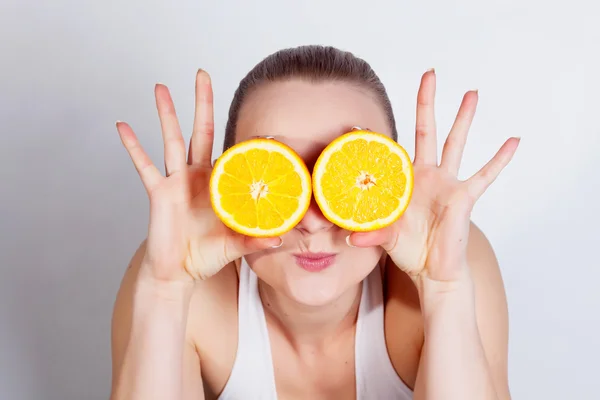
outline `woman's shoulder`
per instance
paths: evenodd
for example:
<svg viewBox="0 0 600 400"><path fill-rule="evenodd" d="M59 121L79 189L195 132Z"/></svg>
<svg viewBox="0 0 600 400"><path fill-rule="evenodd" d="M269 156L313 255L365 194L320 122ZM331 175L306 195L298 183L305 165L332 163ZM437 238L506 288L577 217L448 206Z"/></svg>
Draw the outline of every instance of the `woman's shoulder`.
<svg viewBox="0 0 600 400"><path fill-rule="evenodd" d="M238 272L237 263L231 263L213 276L205 280L197 281L189 305L186 332L186 342L194 347L200 359L202 377L207 398L212 398L211 393L219 393L224 386L233 366L237 349L237 326ZM143 241L134 254L124 275L117 299L113 319L113 353L122 356L127 338L130 333L128 329L133 305L133 294L147 241Z"/></svg>
<svg viewBox="0 0 600 400"><path fill-rule="evenodd" d="M231 263L209 279L197 282L189 306L186 336L189 342L195 345L200 361L205 390L215 393L220 393L225 385L233 367L237 351L238 329L238 293L239 279L237 263Z"/></svg>
<svg viewBox="0 0 600 400"><path fill-rule="evenodd" d="M186 334L186 342L195 348L200 358L202 376L205 382L204 387L208 394L208 398L212 398L209 393L214 390L218 393L226 381L231 371L237 349L237 302L238 276L236 263L231 263L211 278L197 282L189 304ZM131 259L121 281L115 301L112 319L111 335L114 370L121 364L131 332L131 322L133 310L134 293L146 247L145 239L138 247Z"/></svg>
<svg viewBox="0 0 600 400"><path fill-rule="evenodd" d="M417 289L410 277L390 262L385 268L383 287L385 288L385 328L386 344L391 361L396 371L409 386L413 388L424 339L424 328ZM471 222L468 246L468 262L476 290L477 316L487 354L505 354L496 350L506 348L506 299L500 269L492 247L486 236L478 226ZM499 360L500 364L506 360Z"/></svg>
<svg viewBox="0 0 600 400"><path fill-rule="evenodd" d="M396 372L405 383L412 389L416 381L416 376L423 344L423 325L417 289L408 275L403 272L388 260L385 269L383 286L385 303L384 326L386 345L391 362Z"/></svg>
<svg viewBox="0 0 600 400"><path fill-rule="evenodd" d="M193 323L198 319L203 320L206 318L221 317L230 313L237 314L238 283L239 283L237 268L235 263L230 263L215 275L205 280L196 281L194 292L191 299L190 304L188 324Z"/></svg>
<svg viewBox="0 0 600 400"><path fill-rule="evenodd" d="M199 342L204 343L214 337L213 333L217 330L219 340L223 340L223 327L228 331L232 331L232 325L237 326L238 296L238 288L239 284L238 271L235 263L230 263L215 275L205 280L197 281L190 303L188 315L188 332L196 338L201 337Z"/></svg>
<svg viewBox="0 0 600 400"><path fill-rule="evenodd" d="M238 261L226 266L215 275L205 280L197 281L189 304L187 326L187 339L194 339L194 343L203 343L212 338L213 331L220 331L218 336L220 341L224 339L224 334L233 331L232 326L237 324L238 272ZM140 244L132 258L123 277L119 293L119 297L130 297L129 302L121 301L123 308L131 308L133 292L146 248L146 240ZM196 341L199 337L202 341Z"/></svg>

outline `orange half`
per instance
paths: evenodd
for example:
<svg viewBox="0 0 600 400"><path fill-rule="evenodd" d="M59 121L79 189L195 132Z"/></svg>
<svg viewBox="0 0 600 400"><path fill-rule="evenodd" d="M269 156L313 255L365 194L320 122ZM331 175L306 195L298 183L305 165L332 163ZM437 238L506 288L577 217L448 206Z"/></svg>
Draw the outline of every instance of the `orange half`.
<svg viewBox="0 0 600 400"><path fill-rule="evenodd" d="M364 130L360 130L347 133L339 137L329 144L321 154L315 165L312 176L314 197L324 216L333 223L345 229L353 231L369 231L379 229L392 224L404 213L411 199L413 187L413 167L409 156L404 148L386 135Z"/></svg>
<svg viewBox="0 0 600 400"><path fill-rule="evenodd" d="M236 232L253 237L274 237L279 236L290 230L302 219L310 204L312 192L310 174L302 159L290 148L277 140L260 138L242 142L230 148L221 155L215 164L210 181L210 198L213 209L224 224Z"/></svg>

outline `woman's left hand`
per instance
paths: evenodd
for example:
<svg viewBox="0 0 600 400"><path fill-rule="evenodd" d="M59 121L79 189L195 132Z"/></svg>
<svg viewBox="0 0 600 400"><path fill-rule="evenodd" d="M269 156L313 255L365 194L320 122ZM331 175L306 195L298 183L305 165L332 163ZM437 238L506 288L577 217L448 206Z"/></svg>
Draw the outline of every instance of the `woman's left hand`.
<svg viewBox="0 0 600 400"><path fill-rule="evenodd" d="M441 161L438 165L436 130L434 112L435 84L435 72L431 70L423 75L417 98L416 132L414 170L414 187L411 201L403 216L391 226L372 232L354 232L349 238L351 245L361 247L380 245L386 250L393 262L416 282L423 279L448 284L459 281L467 272L467 246L470 224L470 215L475 203L513 157L519 143L519 138L509 138L493 158L473 176L465 181L460 181L457 177L468 132L475 113L478 97L477 91L468 91L464 97L456 118L443 147Z"/></svg>

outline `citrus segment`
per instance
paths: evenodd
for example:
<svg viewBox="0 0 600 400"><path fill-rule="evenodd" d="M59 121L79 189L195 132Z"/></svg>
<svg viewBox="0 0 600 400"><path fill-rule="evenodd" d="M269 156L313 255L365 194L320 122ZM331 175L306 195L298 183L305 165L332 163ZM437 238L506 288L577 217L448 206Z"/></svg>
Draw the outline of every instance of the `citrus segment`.
<svg viewBox="0 0 600 400"><path fill-rule="evenodd" d="M284 155L279 153L274 152L270 154L269 163L269 168L264 175L263 179L266 183L270 183L276 180L280 179L288 174L293 171L293 167L292 162L287 159Z"/></svg>
<svg viewBox="0 0 600 400"><path fill-rule="evenodd" d="M389 137L375 132L361 130L350 132L341 136L328 145L318 158L313 171L313 190L315 199L325 217L338 226L352 231L368 231L382 228L393 223L404 213L412 196L413 178L412 164L405 149Z"/></svg>
<svg viewBox="0 0 600 400"><path fill-rule="evenodd" d="M244 154L234 154L231 159L224 167L224 172L236 178L242 182L247 182L252 179L252 176L249 165Z"/></svg>
<svg viewBox="0 0 600 400"><path fill-rule="evenodd" d="M255 181L262 181L264 173L266 167L269 163L270 152L262 149L252 148L254 149L249 149L245 157L248 163L250 169L250 173Z"/></svg>
<svg viewBox="0 0 600 400"><path fill-rule="evenodd" d="M210 180L210 195L212 208L224 224L236 232L255 237L270 237L279 236L293 228L302 218L308 209L312 194L311 177L303 161L292 149L280 142L270 139L253 139L238 144L225 151L215 164Z"/></svg>
<svg viewBox="0 0 600 400"><path fill-rule="evenodd" d="M270 197L269 195L269 200L273 205L283 219L287 219L291 217L299 205L298 199L294 197L282 196L272 192Z"/></svg>

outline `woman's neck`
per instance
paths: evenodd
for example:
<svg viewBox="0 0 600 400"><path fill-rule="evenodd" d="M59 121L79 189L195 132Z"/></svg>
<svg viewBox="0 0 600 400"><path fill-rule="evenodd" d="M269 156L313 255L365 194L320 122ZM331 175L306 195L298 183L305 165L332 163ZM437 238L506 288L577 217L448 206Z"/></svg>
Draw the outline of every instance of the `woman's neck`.
<svg viewBox="0 0 600 400"><path fill-rule="evenodd" d="M304 347L322 348L327 346L343 333L354 328L358 313L362 291L362 282L345 291L341 296L330 303L322 306L309 306L298 303L276 292L270 287L259 280L259 291L268 324L274 324L288 338L293 346L297 348Z"/></svg>

